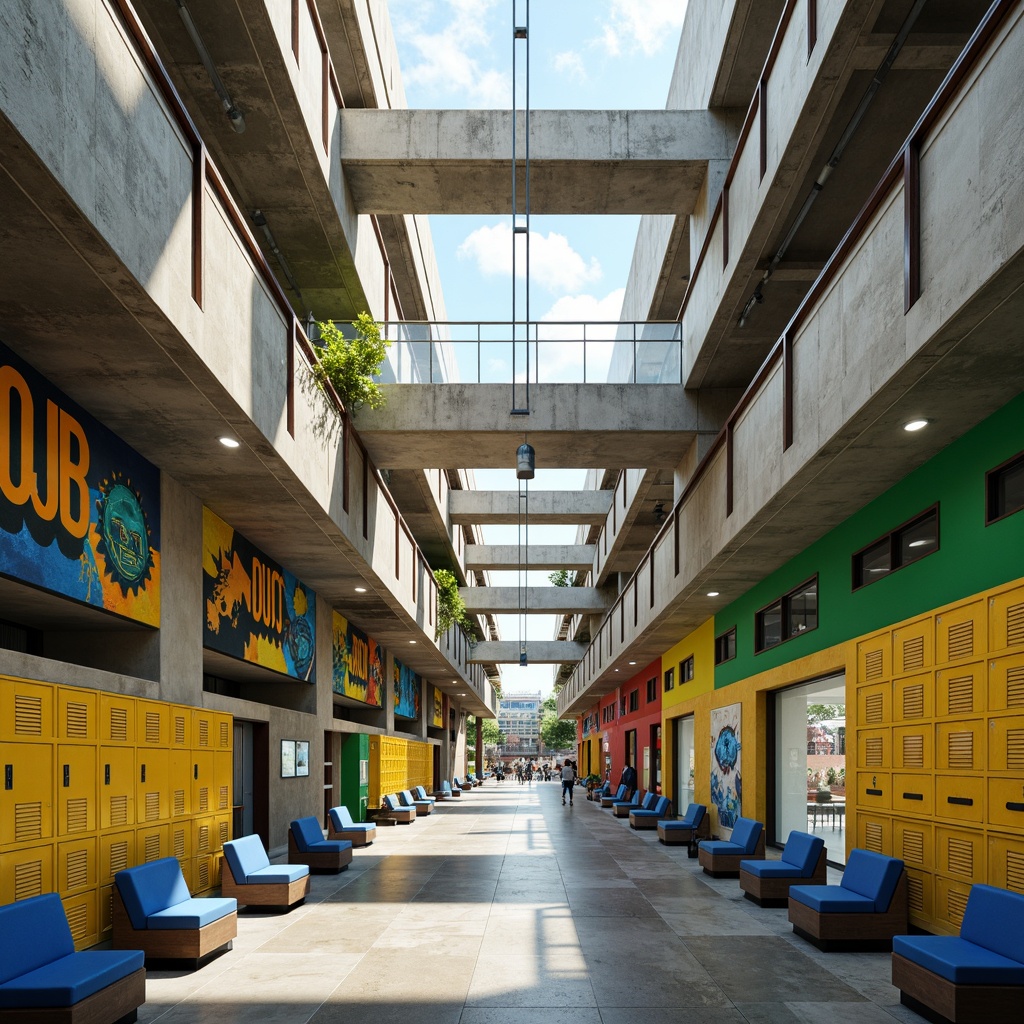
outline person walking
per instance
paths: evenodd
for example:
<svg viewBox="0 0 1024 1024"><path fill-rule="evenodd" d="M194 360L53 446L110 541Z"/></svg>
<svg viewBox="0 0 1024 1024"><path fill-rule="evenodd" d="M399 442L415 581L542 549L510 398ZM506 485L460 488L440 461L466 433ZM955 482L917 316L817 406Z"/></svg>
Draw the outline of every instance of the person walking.
<svg viewBox="0 0 1024 1024"><path fill-rule="evenodd" d="M568 794L570 807L573 807L573 791L576 773L573 765L571 761L567 760L563 766L560 774L562 785L562 805L564 806L566 802L566 795Z"/></svg>

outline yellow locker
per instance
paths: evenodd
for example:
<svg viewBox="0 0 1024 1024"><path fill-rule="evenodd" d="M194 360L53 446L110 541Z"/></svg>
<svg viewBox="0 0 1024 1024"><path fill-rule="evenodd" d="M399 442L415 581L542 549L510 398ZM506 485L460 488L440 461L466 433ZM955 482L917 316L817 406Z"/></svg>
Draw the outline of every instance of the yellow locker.
<svg viewBox="0 0 1024 1024"><path fill-rule="evenodd" d="M908 910L912 922L922 926L929 922L933 915L933 877L927 872L917 869L907 868L907 884Z"/></svg>
<svg viewBox="0 0 1024 1024"><path fill-rule="evenodd" d="M62 901L76 950L80 950L96 944L99 940L98 894L95 889L88 892L63 898Z"/></svg>
<svg viewBox="0 0 1024 1024"><path fill-rule="evenodd" d="M233 746L233 717L228 713L219 712L213 714L211 725L212 730L211 737L211 742L215 749L222 751L230 751Z"/></svg>
<svg viewBox="0 0 1024 1024"><path fill-rule="evenodd" d="M3 677L0 681L0 741L11 742L41 740L50 740L54 738L54 686L47 684Z"/></svg>
<svg viewBox="0 0 1024 1024"><path fill-rule="evenodd" d="M114 887L113 883L99 887L98 892L99 926L101 937L108 937L112 929L113 894Z"/></svg>
<svg viewBox="0 0 1024 1024"><path fill-rule="evenodd" d="M97 854L97 841L95 837L90 837L57 844L57 868L58 890L62 896L69 896L88 890L94 890L97 884L98 871Z"/></svg>
<svg viewBox="0 0 1024 1024"><path fill-rule="evenodd" d="M892 820L885 817L868 813L858 812L857 819L857 846L874 852L891 855L893 847L892 832Z"/></svg>
<svg viewBox="0 0 1024 1024"><path fill-rule="evenodd" d="M53 746L45 743L4 743L0 750L0 762L3 768L3 785L0 789L0 848L11 844L34 842L51 838L54 833L53 778Z"/></svg>
<svg viewBox="0 0 1024 1024"><path fill-rule="evenodd" d="M867 770L892 767L891 738L890 728L881 729L857 729L857 765Z"/></svg>
<svg viewBox="0 0 1024 1024"><path fill-rule="evenodd" d="M192 761L191 800L192 814L208 814L216 809L216 798L214 768L214 755L212 750L192 750Z"/></svg>
<svg viewBox="0 0 1024 1024"><path fill-rule="evenodd" d="M975 719L952 722L939 722L936 726L936 753L935 760L936 768L941 771L982 771L985 764L985 733L984 720Z"/></svg>
<svg viewBox="0 0 1024 1024"><path fill-rule="evenodd" d="M99 790L100 829L105 830L136 824L135 809L135 751L132 747L102 746L100 752Z"/></svg>
<svg viewBox="0 0 1024 1024"><path fill-rule="evenodd" d="M193 709L192 714L192 750L212 750L217 746L218 734L218 723L220 716L215 712L202 709Z"/></svg>
<svg viewBox="0 0 1024 1024"><path fill-rule="evenodd" d="M931 673L921 673L901 678L893 682L893 721L911 721L932 717L934 713L933 694L933 681Z"/></svg>
<svg viewBox="0 0 1024 1024"><path fill-rule="evenodd" d="M98 735L97 692L85 689L66 687L57 687L57 703L58 737L62 739L95 742Z"/></svg>
<svg viewBox="0 0 1024 1024"><path fill-rule="evenodd" d="M984 600L976 600L946 611L936 616L935 622L936 664L942 664L972 660L984 654L987 640L987 618Z"/></svg>
<svg viewBox="0 0 1024 1024"><path fill-rule="evenodd" d="M1024 654L1017 654L992 660L989 664L989 710L996 711L1024 709Z"/></svg>
<svg viewBox="0 0 1024 1024"><path fill-rule="evenodd" d="M58 835L72 835L78 833L95 831L97 827L97 747L82 745L62 744L57 747L57 789Z"/></svg>
<svg viewBox="0 0 1024 1024"><path fill-rule="evenodd" d="M214 754L214 776L211 797L212 803L211 810L229 811L232 807L233 771L232 752L222 752L218 750Z"/></svg>
<svg viewBox="0 0 1024 1024"><path fill-rule="evenodd" d="M171 849L170 855L175 857L182 863L190 861L193 856L192 839L192 820L173 822L169 825Z"/></svg>
<svg viewBox="0 0 1024 1024"><path fill-rule="evenodd" d="M136 865L139 861L136 855L136 834L134 830L112 833L104 833L99 836L99 884L112 882L116 873L129 867Z"/></svg>
<svg viewBox="0 0 1024 1024"><path fill-rule="evenodd" d="M988 764L989 770L1002 772L1011 771L1024 776L1024 716L1007 716L990 719L988 725L989 743Z"/></svg>
<svg viewBox="0 0 1024 1024"><path fill-rule="evenodd" d="M165 820L171 817L169 750L142 746L136 748L136 813L139 824Z"/></svg>
<svg viewBox="0 0 1024 1024"><path fill-rule="evenodd" d="M889 682L858 687L857 693L858 709L858 726L867 727L887 724L892 721L892 687Z"/></svg>
<svg viewBox="0 0 1024 1024"><path fill-rule="evenodd" d="M136 864L148 863L171 855L168 825L155 825L141 827L136 830Z"/></svg>
<svg viewBox="0 0 1024 1024"><path fill-rule="evenodd" d="M215 815L214 822L215 827L214 844L214 852L220 852L225 842L227 842L232 838L231 833L231 812Z"/></svg>
<svg viewBox="0 0 1024 1024"><path fill-rule="evenodd" d="M988 839L988 882L992 885L1024 894L1024 837L1018 836L990 835Z"/></svg>
<svg viewBox="0 0 1024 1024"><path fill-rule="evenodd" d="M858 772L856 777L858 810L867 809L887 810L891 808L892 791L890 774L886 772L875 772L866 771Z"/></svg>
<svg viewBox="0 0 1024 1024"><path fill-rule="evenodd" d="M958 934L972 883L947 878L940 876L935 877L935 898L934 917L939 926L950 934Z"/></svg>
<svg viewBox="0 0 1024 1024"><path fill-rule="evenodd" d="M49 843L44 845L0 853L0 903L5 904L54 891L54 845Z"/></svg>
<svg viewBox="0 0 1024 1024"><path fill-rule="evenodd" d="M169 786L171 819L176 819L189 816L192 812L192 777L194 763L191 750L182 750L172 749L169 753Z"/></svg>
<svg viewBox="0 0 1024 1024"><path fill-rule="evenodd" d="M134 698L117 694L100 693L99 698L99 734L100 742L106 744L116 744L120 743L134 745L136 734L136 703Z"/></svg>
<svg viewBox="0 0 1024 1024"><path fill-rule="evenodd" d="M195 862L192 858L184 861L179 861L179 866L181 870L187 886L191 894L195 895L197 891L194 885L194 866Z"/></svg>
<svg viewBox="0 0 1024 1024"><path fill-rule="evenodd" d="M218 885L220 881L219 868L219 858L212 853L195 857L192 862L192 883L191 890L193 894L205 893Z"/></svg>
<svg viewBox="0 0 1024 1024"><path fill-rule="evenodd" d="M894 675L900 676L918 672L934 665L934 624L931 616L903 626L893 631L893 651Z"/></svg>
<svg viewBox="0 0 1024 1024"><path fill-rule="evenodd" d="M989 597L989 650L993 652L1008 649L1024 649L1024 587L1018 586Z"/></svg>
<svg viewBox="0 0 1024 1024"><path fill-rule="evenodd" d="M979 777L970 777L959 775L936 775L935 780L935 817L961 820L967 822L979 822L983 821L984 803L984 780Z"/></svg>
<svg viewBox="0 0 1024 1024"><path fill-rule="evenodd" d="M960 718L981 713L985 710L986 693L985 665L982 661L951 668L938 670L935 675L936 688L936 715L940 717Z"/></svg>
<svg viewBox="0 0 1024 1024"><path fill-rule="evenodd" d="M217 828L215 816L195 817L192 821L192 848L194 856L199 857L213 853L218 849L217 842Z"/></svg>
<svg viewBox="0 0 1024 1024"><path fill-rule="evenodd" d="M136 744L140 747L169 747L171 735L171 705L163 702L146 700L136 700Z"/></svg>
<svg viewBox="0 0 1024 1024"><path fill-rule="evenodd" d="M887 630L885 633L859 641L857 645L857 656L858 662L857 679L861 684L888 679L892 673L891 634Z"/></svg>
<svg viewBox="0 0 1024 1024"><path fill-rule="evenodd" d="M955 829L936 825L935 856L935 866L938 874L968 882L984 881L985 875L984 836L980 831Z"/></svg>
<svg viewBox="0 0 1024 1024"><path fill-rule="evenodd" d="M901 813L928 816L933 815L934 803L934 778L931 774L923 773L894 773L892 784L892 809Z"/></svg>
<svg viewBox="0 0 1024 1024"><path fill-rule="evenodd" d="M923 870L930 870L933 865L933 847L932 824L926 821L901 819L893 819L893 856L903 859L907 866Z"/></svg>
<svg viewBox="0 0 1024 1024"><path fill-rule="evenodd" d="M893 727L893 767L899 769L922 770L932 770L934 765L933 752L933 727L930 723L917 725Z"/></svg>
<svg viewBox="0 0 1024 1024"><path fill-rule="evenodd" d="M997 827L1024 831L1024 779L1019 777L1011 778L989 777L988 782L988 796L989 800L988 823Z"/></svg>
<svg viewBox="0 0 1024 1024"><path fill-rule="evenodd" d="M191 727L192 719L192 710L178 705L173 705L170 712L170 746L175 749L190 750L192 746L192 731Z"/></svg>

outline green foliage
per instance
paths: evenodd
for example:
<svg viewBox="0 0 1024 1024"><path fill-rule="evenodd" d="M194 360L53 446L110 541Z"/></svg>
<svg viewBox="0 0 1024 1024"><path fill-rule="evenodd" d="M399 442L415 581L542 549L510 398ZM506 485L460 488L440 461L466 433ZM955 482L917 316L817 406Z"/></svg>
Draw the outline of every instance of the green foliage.
<svg viewBox="0 0 1024 1024"><path fill-rule="evenodd" d="M555 750L562 750L575 748L577 728L575 719L560 720L555 709L555 698L551 696L542 702L542 717L540 729L541 739L547 748Z"/></svg>
<svg viewBox="0 0 1024 1024"><path fill-rule="evenodd" d="M813 724L819 722L845 718L845 704L841 705L829 704L808 704L807 718L808 724Z"/></svg>
<svg viewBox="0 0 1024 1024"><path fill-rule="evenodd" d="M382 339L378 325L365 310L351 323L356 333L355 338L346 338L333 322L318 322L322 345L317 350L319 362L313 369L314 380L322 390L329 381L350 413L365 405L372 409L382 408L385 403L383 392L372 378L380 372L390 342Z"/></svg>
<svg viewBox="0 0 1024 1024"><path fill-rule="evenodd" d="M459 594L458 580L451 571L439 568L433 573L437 586L437 622L435 630L435 640L444 635L453 625L458 624L471 637L475 637L476 633L473 621L466 609L465 603Z"/></svg>
<svg viewBox="0 0 1024 1024"><path fill-rule="evenodd" d="M482 731L483 741L485 745L500 745L504 743L506 738L504 733L500 731L496 719L482 719Z"/></svg>
<svg viewBox="0 0 1024 1024"><path fill-rule="evenodd" d="M549 573L548 578L552 585L559 587L567 587L570 585L569 578L569 570L565 569L560 569Z"/></svg>

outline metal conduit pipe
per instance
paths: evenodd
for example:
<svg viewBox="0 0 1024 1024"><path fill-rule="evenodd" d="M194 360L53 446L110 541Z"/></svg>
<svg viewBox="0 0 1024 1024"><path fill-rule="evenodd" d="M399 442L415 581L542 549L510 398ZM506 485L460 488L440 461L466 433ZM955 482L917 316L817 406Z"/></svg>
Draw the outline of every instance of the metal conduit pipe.
<svg viewBox="0 0 1024 1024"><path fill-rule="evenodd" d="M234 102L218 73L208 50L183 0L175 0L180 18L195 46L201 61L209 76L216 92L221 101L232 128L238 134L244 133L246 126L243 114Z"/></svg>

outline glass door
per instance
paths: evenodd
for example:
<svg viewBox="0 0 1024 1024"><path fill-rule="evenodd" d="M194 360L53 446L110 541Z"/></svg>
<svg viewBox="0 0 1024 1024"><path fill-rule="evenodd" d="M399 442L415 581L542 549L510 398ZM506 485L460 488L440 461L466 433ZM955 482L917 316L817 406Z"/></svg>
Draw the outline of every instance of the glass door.
<svg viewBox="0 0 1024 1024"><path fill-rule="evenodd" d="M690 803L695 801L694 756L694 717L690 715L674 720L675 738L675 762L673 771L675 784L674 797L676 815L683 815Z"/></svg>

